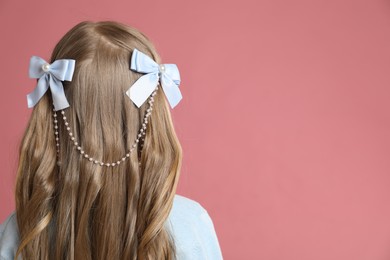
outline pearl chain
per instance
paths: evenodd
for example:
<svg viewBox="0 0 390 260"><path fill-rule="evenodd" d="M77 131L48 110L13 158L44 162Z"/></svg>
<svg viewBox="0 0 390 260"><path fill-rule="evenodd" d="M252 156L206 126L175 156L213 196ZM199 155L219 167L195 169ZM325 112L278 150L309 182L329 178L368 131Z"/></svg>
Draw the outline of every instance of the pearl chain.
<svg viewBox="0 0 390 260"><path fill-rule="evenodd" d="M57 161L59 158L59 151L60 153L59 146L59 141L58 124L57 117L55 109L53 109L54 113L54 125L56 145L57 157Z"/></svg>
<svg viewBox="0 0 390 260"><path fill-rule="evenodd" d="M115 166L120 165L120 163L125 161L135 149L140 141L140 139L144 140L144 137L146 133L146 129L148 122L148 117L150 116L153 109L154 96L155 96L158 89L157 86L149 98L148 102L149 106L144 117L142 125L133 144L126 154L119 160L115 162L103 162L95 159L86 153L76 140L72 132L64 112L62 109L61 112L62 116L65 123L66 129L70 138L77 150L82 156L84 158L97 165L111 167ZM58 124L57 115L55 109L53 109L54 113L54 120L55 136L57 151L57 157L59 157L59 138L58 127L57 122ZM141 144L142 149L143 144Z"/></svg>

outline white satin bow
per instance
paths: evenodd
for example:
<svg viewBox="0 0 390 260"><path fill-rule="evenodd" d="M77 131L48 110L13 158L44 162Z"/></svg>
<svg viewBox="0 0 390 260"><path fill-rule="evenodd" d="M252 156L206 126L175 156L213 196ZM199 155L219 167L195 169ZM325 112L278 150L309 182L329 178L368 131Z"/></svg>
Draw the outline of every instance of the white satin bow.
<svg viewBox="0 0 390 260"><path fill-rule="evenodd" d="M145 54L134 48L131 59L131 65L130 69L142 73L147 73L141 77L130 87L126 93L138 108L141 106L156 88L159 80L170 105L173 109L179 102L183 98L179 89L180 81L180 76L178 68L175 64L157 64L155 61Z"/></svg>
<svg viewBox="0 0 390 260"><path fill-rule="evenodd" d="M71 81L73 76L75 65L75 60L69 59L62 59L54 61L52 64L47 63L44 59L36 56L32 56L30 60L29 73L30 78L39 78L36 88L29 94L27 96L28 107L30 108L36 105L49 88L50 87L53 99L53 103L56 111L69 107L69 104L66 98L63 87L62 80Z"/></svg>

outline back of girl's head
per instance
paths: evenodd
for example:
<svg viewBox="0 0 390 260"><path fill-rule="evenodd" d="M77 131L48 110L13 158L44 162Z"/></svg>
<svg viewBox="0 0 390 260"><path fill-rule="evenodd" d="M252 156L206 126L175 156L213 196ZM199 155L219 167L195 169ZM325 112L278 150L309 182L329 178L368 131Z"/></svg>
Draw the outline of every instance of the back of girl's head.
<svg viewBox="0 0 390 260"><path fill-rule="evenodd" d="M21 144L16 190L16 211L21 243L18 252L25 259L175 259L174 242L164 224L171 209L176 189L181 161L181 148L174 131L168 106L161 88L157 90L145 135L127 159L114 167L101 166L83 158L69 135L68 126L79 144L90 157L103 162L115 162L124 156L137 138L147 109L147 102L138 109L124 92L142 75L129 69L130 58L134 49L138 49L160 63L159 57L150 41L136 29L114 22L82 22L70 30L59 42L52 53L51 62L61 59L74 59L76 63L72 82L64 82L65 93L70 106L64 110L69 126L58 117L53 116L53 99L47 92L34 108ZM56 146L55 131L58 131L59 147ZM54 129L54 121L58 118L58 129Z"/></svg>

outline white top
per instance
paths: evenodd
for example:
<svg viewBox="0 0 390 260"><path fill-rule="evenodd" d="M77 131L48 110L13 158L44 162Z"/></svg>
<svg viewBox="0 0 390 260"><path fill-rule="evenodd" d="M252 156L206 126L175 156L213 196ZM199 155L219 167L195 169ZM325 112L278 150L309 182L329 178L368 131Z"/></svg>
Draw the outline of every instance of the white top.
<svg viewBox="0 0 390 260"><path fill-rule="evenodd" d="M218 260L223 259L221 251L213 223L208 213L199 203L195 201L180 195L175 195L172 209L166 223L167 228L171 230L176 246L176 255L178 260ZM13 260L19 243L18 231L15 213L12 213L0 226L0 260Z"/></svg>

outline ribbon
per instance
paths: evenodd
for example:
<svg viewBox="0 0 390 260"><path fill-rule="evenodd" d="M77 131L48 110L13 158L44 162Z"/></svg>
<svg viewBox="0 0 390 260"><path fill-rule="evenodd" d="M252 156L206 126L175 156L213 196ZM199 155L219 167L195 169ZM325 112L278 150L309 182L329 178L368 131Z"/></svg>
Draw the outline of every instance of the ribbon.
<svg viewBox="0 0 390 260"><path fill-rule="evenodd" d="M53 103L56 111L69 107L69 104L67 100L65 95L63 86L62 81L71 81L72 79L75 67L75 60L69 59L63 59L57 60L50 64L41 58L36 56L32 56L30 60L29 73L30 78L39 78L36 88L29 94L27 96L28 107L30 108L36 105L49 88L50 87L53 99Z"/></svg>
<svg viewBox="0 0 390 260"><path fill-rule="evenodd" d="M171 107L174 108L179 103L182 98L180 90L179 91L180 77L179 70L175 64L157 64L155 61L145 54L134 48L131 59L131 65L130 69L142 73L147 73L142 76L128 89L126 93L135 104L139 108L157 87L158 81L160 81L162 88Z"/></svg>

